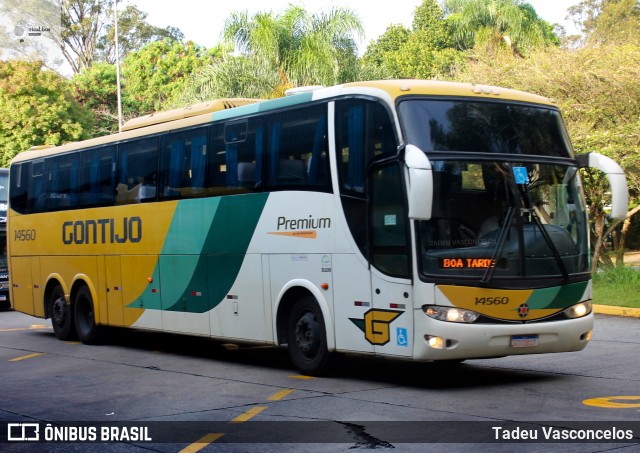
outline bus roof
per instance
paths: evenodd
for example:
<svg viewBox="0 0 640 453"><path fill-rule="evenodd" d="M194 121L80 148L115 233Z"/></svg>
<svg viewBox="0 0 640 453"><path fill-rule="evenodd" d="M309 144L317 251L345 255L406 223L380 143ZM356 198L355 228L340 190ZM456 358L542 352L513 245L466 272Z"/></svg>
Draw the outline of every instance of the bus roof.
<svg viewBox="0 0 640 453"><path fill-rule="evenodd" d="M406 79L359 82L354 82L327 88L319 88L272 100L247 99L243 98L213 100L178 109L146 115L129 121L123 125L122 132L78 142L73 142L55 147L34 147L15 156L12 162L17 162L34 159L87 147L98 146L144 136L220 120L224 120L305 103L317 100L333 98L342 95L366 94L384 98L393 103L398 97L413 95L462 97L506 100L556 106L556 102L549 98L515 90L476 84L427 80Z"/></svg>

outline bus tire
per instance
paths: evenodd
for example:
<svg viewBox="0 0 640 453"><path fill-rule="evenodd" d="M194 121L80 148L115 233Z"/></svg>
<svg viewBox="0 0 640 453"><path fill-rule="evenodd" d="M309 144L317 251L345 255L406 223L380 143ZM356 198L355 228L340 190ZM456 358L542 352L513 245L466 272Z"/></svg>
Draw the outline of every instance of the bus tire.
<svg viewBox="0 0 640 453"><path fill-rule="evenodd" d="M76 338L75 324L74 323L72 308L68 303L67 305L64 295L64 291L60 285L56 285L51 292L48 299L48 311L55 336L60 340L64 341L71 340Z"/></svg>
<svg viewBox="0 0 640 453"><path fill-rule="evenodd" d="M99 335L99 329L95 322L95 317L94 306L89 288L86 286L82 286L78 290L75 296L74 303L74 313L75 325L78 337L84 344L97 344Z"/></svg>
<svg viewBox="0 0 640 453"><path fill-rule="evenodd" d="M326 331L322 313L314 298L308 296L297 301L293 306L290 312L287 331L288 341L288 349L291 360L298 370L304 374L311 375L322 375L328 370L331 356L327 348Z"/></svg>

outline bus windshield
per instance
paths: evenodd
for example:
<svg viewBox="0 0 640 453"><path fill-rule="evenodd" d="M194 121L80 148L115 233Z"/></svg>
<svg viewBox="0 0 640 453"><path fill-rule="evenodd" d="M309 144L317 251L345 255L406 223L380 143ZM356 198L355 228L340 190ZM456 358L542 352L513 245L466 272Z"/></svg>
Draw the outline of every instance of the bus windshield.
<svg viewBox="0 0 640 453"><path fill-rule="evenodd" d="M573 166L520 162L451 160L431 161L434 169L434 195L432 220L419 222L420 263L422 274L479 279L488 282L495 278L549 277L588 272L587 226L586 213L577 176L577 168Z"/></svg>
<svg viewBox="0 0 640 453"><path fill-rule="evenodd" d="M415 98L410 98L401 102L398 107L407 142L415 145L425 152L453 151L487 153L524 154L559 157L571 157L569 143L559 111L551 108L514 103L460 100L438 100Z"/></svg>

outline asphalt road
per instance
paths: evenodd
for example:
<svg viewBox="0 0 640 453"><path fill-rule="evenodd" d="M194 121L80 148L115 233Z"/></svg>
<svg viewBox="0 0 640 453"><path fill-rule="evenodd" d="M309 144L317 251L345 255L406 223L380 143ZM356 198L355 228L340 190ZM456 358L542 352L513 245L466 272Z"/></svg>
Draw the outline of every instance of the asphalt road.
<svg viewBox="0 0 640 453"><path fill-rule="evenodd" d="M40 451L194 452L199 451L346 451L365 449L404 451L510 451L640 452L640 319L598 315L592 343L582 352L469 361L453 367L350 357L343 359L339 367L330 377L310 378L297 374L285 352L274 348L237 346L203 339L162 334L113 330L103 345L91 346L56 340L48 322L12 311L0 312L0 450L21 452ZM49 439L67 440L72 436L91 436L90 427L98 443L78 443L6 441L18 438L22 423L36 423L42 440L48 427ZM536 442L542 442L545 435L588 436L597 431L601 435L623 437L618 441L582 442L558 438L542 445L526 443L522 436L537 436ZM100 443L101 428L116 429L108 434L121 442ZM26 437L33 435L33 425L25 425Z"/></svg>

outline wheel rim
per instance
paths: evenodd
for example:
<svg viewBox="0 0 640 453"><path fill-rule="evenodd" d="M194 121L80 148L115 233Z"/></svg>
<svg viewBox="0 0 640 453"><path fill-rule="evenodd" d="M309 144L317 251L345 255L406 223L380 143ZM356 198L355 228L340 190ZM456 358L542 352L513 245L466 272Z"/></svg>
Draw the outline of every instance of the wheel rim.
<svg viewBox="0 0 640 453"><path fill-rule="evenodd" d="M315 357L319 349L320 343L320 325L315 315L311 312L307 312L299 318L295 327L295 338L297 346L300 351L305 357L310 359Z"/></svg>

